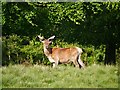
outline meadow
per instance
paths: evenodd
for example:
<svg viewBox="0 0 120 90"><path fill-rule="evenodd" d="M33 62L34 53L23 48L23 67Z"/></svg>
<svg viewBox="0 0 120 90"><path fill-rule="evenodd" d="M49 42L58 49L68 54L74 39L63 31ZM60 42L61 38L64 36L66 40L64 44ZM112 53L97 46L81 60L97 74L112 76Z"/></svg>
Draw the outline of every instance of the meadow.
<svg viewBox="0 0 120 90"><path fill-rule="evenodd" d="M50 3L44 2L20 2L15 1L15 2L1 2L2 10L2 15L1 13L2 19L2 38L0 35L0 43L1 41L0 47L2 47L2 53L0 55L2 62L0 69L2 73L2 84L0 84L0 88L59 88L116 88L120 85L118 85L118 68L117 66L120 60L120 25L119 27L120 19L120 2L116 3L110 2L74 2L65 2L61 3L57 2ZM43 37L48 38L54 35L56 36L51 45L51 47L58 47L63 48L76 47L82 48L83 52L81 56L82 61L85 63L86 67L85 69L79 69L74 67L70 65L64 66L66 65L60 65L53 69L50 64L51 64L43 52L43 45L37 37L38 35L45 36ZM25 66L24 62L28 62L30 65Z"/></svg>
<svg viewBox="0 0 120 90"><path fill-rule="evenodd" d="M10 66L5 66L0 68L1 71L2 69L2 88L118 88L118 70L117 66L113 66L107 65L108 66L100 65L94 65L88 66L84 69L79 69L69 65L65 66L66 65L59 65L55 68L53 69L52 67L43 65L32 65L28 66L22 65L8 65Z"/></svg>

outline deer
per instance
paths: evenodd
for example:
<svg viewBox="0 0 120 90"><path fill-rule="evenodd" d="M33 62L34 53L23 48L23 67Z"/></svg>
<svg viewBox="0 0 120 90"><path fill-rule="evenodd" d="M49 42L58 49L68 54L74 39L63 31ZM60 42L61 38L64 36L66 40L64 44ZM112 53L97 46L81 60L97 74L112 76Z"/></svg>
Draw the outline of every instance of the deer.
<svg viewBox="0 0 120 90"><path fill-rule="evenodd" d="M81 56L82 52L83 52L81 48L77 47L65 48L61 48L57 47L51 48L50 45L52 42L52 41L55 37L55 35L51 36L51 37L47 39L46 40L43 36L39 35L37 36L41 43L42 42L43 43L43 47L44 53L48 59L52 64L53 69L54 68L59 64L57 63L62 63L66 64L70 62L74 62L72 63L76 66L75 67L81 68L79 67L84 68L85 68L85 66L82 60L81 61Z"/></svg>

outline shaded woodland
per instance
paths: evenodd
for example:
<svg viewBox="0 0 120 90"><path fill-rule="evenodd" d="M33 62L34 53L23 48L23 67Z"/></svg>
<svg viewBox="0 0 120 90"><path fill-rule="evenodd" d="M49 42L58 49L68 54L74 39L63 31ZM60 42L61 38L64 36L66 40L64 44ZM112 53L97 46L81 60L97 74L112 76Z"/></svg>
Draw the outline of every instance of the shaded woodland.
<svg viewBox="0 0 120 90"><path fill-rule="evenodd" d="M27 61L32 64L50 64L46 57L44 56L42 43L36 40L36 36L40 34L47 38L55 34L56 38L53 42L52 46L56 46L57 45L60 47L65 47L78 46L84 50L83 55L82 53L82 58L86 65L90 65L95 63L100 64L111 64L115 65L118 61L120 57L120 2L56 2L58 3L52 2L47 3L31 2L3 2L2 5L2 65L16 64L20 64L24 62L25 61Z"/></svg>

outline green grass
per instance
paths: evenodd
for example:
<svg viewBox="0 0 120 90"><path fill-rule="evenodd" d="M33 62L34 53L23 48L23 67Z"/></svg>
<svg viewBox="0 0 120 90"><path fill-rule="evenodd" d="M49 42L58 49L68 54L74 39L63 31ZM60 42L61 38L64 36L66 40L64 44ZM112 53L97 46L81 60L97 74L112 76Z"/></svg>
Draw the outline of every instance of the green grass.
<svg viewBox="0 0 120 90"><path fill-rule="evenodd" d="M79 69L72 66L70 66L58 65L56 69L55 67L54 69L49 66L38 65L30 66L25 67L24 65L15 65L11 66L5 67L0 68L1 70L2 68L2 87L5 88L41 88L118 88L118 73L117 66L108 66L98 65L94 65L87 67L84 69Z"/></svg>

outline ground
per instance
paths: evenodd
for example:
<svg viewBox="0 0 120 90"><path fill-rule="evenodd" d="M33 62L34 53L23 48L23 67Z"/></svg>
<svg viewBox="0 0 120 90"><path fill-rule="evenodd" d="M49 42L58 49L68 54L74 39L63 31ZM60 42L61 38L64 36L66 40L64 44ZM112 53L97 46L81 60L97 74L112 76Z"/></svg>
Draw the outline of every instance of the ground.
<svg viewBox="0 0 120 90"><path fill-rule="evenodd" d="M84 69L79 69L69 65L65 66L63 65L59 65L55 68L54 69L49 66L39 65L28 66L20 65L10 65L6 67L1 67L0 70L2 70L2 87L5 88L117 88L118 86L118 70L117 66L113 66L95 65L89 66Z"/></svg>

